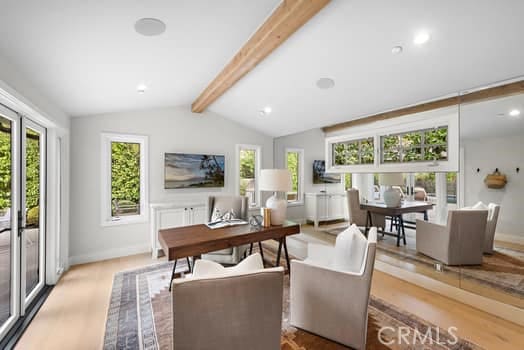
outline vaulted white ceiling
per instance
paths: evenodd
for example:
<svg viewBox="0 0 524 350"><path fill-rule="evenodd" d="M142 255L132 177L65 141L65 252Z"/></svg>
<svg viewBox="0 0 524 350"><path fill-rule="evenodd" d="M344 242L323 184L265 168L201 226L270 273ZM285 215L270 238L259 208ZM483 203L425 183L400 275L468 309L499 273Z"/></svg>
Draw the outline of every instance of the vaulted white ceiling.
<svg viewBox="0 0 524 350"><path fill-rule="evenodd" d="M443 0L439 1L413 0L334 0L330 4L216 102L210 106L210 110L271 135L278 136L348 120L498 81L524 75L524 32L521 26L524 0ZM278 4L279 0L178 0L117 0L107 1L53 0L3 0L0 15L0 54L11 61L41 89L71 115L84 115L157 106L189 105L221 69ZM167 31L162 36L149 38L134 33L133 23L141 17L158 17L167 24ZM431 41L420 47L413 45L413 36L423 28L431 34ZM319 90L314 84L321 76L335 79L335 88L328 90ZM136 93L136 85L144 81L150 88L143 96ZM270 105L273 113L261 118L258 111ZM391 47L402 44L404 52L393 56Z"/></svg>

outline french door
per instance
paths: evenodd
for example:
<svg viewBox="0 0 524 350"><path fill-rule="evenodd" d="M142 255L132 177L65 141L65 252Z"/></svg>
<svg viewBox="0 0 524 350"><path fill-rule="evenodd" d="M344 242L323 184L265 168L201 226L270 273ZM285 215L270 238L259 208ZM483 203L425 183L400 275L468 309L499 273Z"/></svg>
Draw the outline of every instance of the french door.
<svg viewBox="0 0 524 350"><path fill-rule="evenodd" d="M26 309L45 285L45 164L46 136L44 128L0 105L0 341L23 314Z"/></svg>

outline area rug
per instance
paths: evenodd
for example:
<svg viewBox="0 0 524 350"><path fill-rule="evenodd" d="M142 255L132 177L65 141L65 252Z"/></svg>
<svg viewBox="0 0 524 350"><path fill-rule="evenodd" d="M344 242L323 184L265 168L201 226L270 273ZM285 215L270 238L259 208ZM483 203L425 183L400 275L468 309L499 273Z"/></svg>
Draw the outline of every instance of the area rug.
<svg viewBox="0 0 524 350"><path fill-rule="evenodd" d="M515 249L495 247L495 252L491 255L483 255L483 264L479 266L443 266L447 273L455 274L459 278L470 283L475 283L511 296L516 303L520 301L524 300L524 253ZM427 267L433 269L434 265L438 261L419 253L408 244L408 246L402 246L400 250L395 244L395 238L386 237L386 239L378 241L377 248L380 252L396 259L409 262ZM323 231L332 235L336 235L344 230L344 227L328 229ZM413 230L409 230L406 234L412 236L413 240L417 239Z"/></svg>
<svg viewBox="0 0 524 350"><path fill-rule="evenodd" d="M115 275L106 325L104 349L141 349L154 350L172 349L173 340L172 327L172 304L168 286L172 267L172 263L165 262L133 270L124 271ZM455 338L453 331L449 332L425 321L382 300L372 296L370 300L369 311L367 349L374 349L476 349L482 348L463 339ZM318 349L327 350L348 349L347 347L291 326L289 322L289 279L286 274L285 278L281 350L307 350ZM183 260L179 260L176 271L183 271L186 267ZM406 335L403 339L399 338L399 330ZM420 338L428 335L422 346Z"/></svg>

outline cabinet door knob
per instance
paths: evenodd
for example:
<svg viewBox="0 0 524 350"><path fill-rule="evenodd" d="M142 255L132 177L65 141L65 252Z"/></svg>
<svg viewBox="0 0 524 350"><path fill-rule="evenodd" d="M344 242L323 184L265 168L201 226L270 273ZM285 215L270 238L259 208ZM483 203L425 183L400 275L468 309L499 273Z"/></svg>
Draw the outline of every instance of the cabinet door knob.
<svg viewBox="0 0 524 350"><path fill-rule="evenodd" d="M189 209L185 208L183 209L186 211Z"/></svg>
<svg viewBox="0 0 524 350"><path fill-rule="evenodd" d="M193 210L193 208L190 208L190 210Z"/></svg>

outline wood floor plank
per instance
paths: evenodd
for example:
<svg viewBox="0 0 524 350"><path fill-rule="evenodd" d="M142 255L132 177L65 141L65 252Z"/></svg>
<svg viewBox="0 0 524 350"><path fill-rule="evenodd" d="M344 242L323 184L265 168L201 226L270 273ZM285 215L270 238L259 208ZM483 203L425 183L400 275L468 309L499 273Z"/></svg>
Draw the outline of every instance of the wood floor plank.
<svg viewBox="0 0 524 350"><path fill-rule="evenodd" d="M134 256L75 266L68 271L59 282L17 345L17 349L100 349L103 343L104 331L113 277L116 272L162 261L152 260L148 253ZM442 327L457 326L459 336L470 340L487 349L519 349L519 345L524 344L524 328L427 290L397 279L375 270L372 289L374 295L435 324Z"/></svg>

